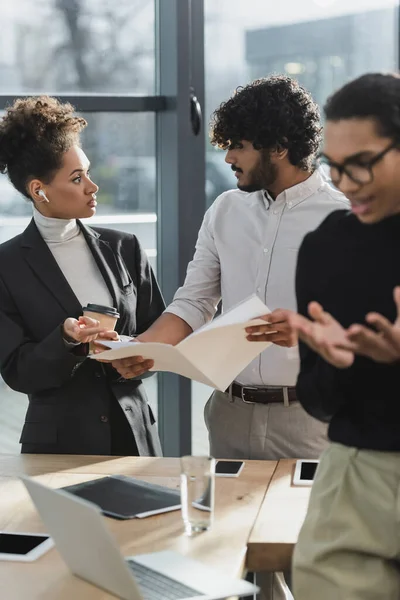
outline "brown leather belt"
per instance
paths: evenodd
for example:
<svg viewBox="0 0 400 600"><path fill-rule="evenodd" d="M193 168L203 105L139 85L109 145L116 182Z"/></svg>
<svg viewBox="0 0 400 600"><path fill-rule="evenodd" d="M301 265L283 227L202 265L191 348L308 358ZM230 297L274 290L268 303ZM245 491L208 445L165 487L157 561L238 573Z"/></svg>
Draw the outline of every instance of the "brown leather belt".
<svg viewBox="0 0 400 600"><path fill-rule="evenodd" d="M287 399L289 403L297 401L296 392L295 387L277 388L242 386L234 382L231 387L232 389L232 395L240 399L246 403L259 403L263 404L276 403L281 403L285 404L285 395L284 390L287 390ZM229 393L229 387L225 392Z"/></svg>

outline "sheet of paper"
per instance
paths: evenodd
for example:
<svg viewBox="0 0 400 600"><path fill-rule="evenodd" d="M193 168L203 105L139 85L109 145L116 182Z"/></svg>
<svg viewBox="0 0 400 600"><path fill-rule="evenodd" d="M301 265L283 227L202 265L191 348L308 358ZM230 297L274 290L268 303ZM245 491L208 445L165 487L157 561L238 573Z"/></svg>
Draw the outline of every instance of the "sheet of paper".
<svg viewBox="0 0 400 600"><path fill-rule="evenodd" d="M263 351L270 346L271 342L249 342L246 338L245 327L260 324L265 324L265 321L257 318L271 312L265 304L255 295L245 300L198 330L179 344L178 348L190 362L194 364L212 380L215 388L224 391L243 369Z"/></svg>
<svg viewBox="0 0 400 600"><path fill-rule="evenodd" d="M170 371L224 391L228 386L246 366L271 344L270 342L249 342L246 338L245 327L249 325L264 324L266 322L257 318L270 312L264 303L256 296L252 296L205 326L196 331L176 346L157 343L119 342L103 342L110 349L98 355L91 355L95 359L113 360L133 356L140 356L153 359L155 364L152 370L157 371Z"/></svg>
<svg viewBox="0 0 400 600"><path fill-rule="evenodd" d="M115 341L107 340L101 341L102 345L111 349L116 350L124 348L133 348L131 347L142 345L140 342L136 342L127 340Z"/></svg>
<svg viewBox="0 0 400 600"><path fill-rule="evenodd" d="M100 360L115 360L135 356L142 356L154 360L154 366L150 371L166 371L173 372L178 374L200 382L210 386L214 386L213 381L208 378L206 374L201 371L193 364L179 351L178 346L174 347L170 345L157 343L128 343L124 342L117 346L118 342L107 342L107 347L112 343L111 349L96 355L90 355L90 358Z"/></svg>
<svg viewBox="0 0 400 600"><path fill-rule="evenodd" d="M212 381L215 388L224 391L243 369L263 351L270 346L271 342L249 342L246 338L246 334L243 323L203 331L201 336L190 336L178 345L181 353ZM266 322L256 320L246 322L252 325Z"/></svg>
<svg viewBox="0 0 400 600"><path fill-rule="evenodd" d="M258 296L254 295L223 313L212 321L195 331L192 335L197 335L203 331L234 324L243 324L258 317L260 317L271 312Z"/></svg>

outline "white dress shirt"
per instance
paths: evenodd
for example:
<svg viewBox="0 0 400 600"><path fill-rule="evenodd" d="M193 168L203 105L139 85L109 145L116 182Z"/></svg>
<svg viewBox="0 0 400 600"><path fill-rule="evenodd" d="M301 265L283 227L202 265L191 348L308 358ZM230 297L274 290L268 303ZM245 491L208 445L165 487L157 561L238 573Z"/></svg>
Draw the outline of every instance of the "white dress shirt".
<svg viewBox="0 0 400 600"><path fill-rule="evenodd" d="M307 180L284 191L273 200L263 191L248 193L233 189L220 195L206 213L198 237L194 259L189 263L184 284L176 293L173 301L165 310L182 318L195 330L212 319L220 298L225 311L253 294L257 294L271 310L279 308L296 310L295 283L295 274L298 250L305 235L316 228L332 211L349 207L346 197L331 186L323 175L317 170ZM298 347L288 349L273 345L260 354L235 380L243 385L256 386L295 386L299 367Z"/></svg>

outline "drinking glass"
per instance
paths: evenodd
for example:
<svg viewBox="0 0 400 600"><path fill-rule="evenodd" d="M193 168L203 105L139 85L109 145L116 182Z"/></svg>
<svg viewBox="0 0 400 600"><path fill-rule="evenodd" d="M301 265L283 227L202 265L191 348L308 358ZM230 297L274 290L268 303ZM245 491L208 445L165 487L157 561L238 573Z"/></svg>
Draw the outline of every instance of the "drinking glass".
<svg viewBox="0 0 400 600"><path fill-rule="evenodd" d="M214 506L215 466L215 459L205 456L183 456L181 459L181 495L182 517L184 522L187 535L192 535L210 529L213 520Z"/></svg>

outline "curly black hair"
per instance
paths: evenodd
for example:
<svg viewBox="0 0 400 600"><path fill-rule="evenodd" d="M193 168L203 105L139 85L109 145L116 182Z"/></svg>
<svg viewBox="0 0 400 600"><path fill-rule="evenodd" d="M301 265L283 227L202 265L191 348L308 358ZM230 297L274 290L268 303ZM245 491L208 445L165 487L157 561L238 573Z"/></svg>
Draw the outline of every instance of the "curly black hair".
<svg viewBox="0 0 400 600"><path fill-rule="evenodd" d="M69 103L61 103L55 98L47 96L18 99L7 110L0 122L0 173L7 173L10 180L14 187L27 198L31 199L27 190L27 186L30 180L37 178L49 183L58 169L62 166L63 155L74 145L79 143L79 135L81 131L87 124L86 120L74 114L74 107Z"/></svg>
<svg viewBox="0 0 400 600"><path fill-rule="evenodd" d="M324 110L327 120L336 121L343 119L359 118L364 119L369 118L375 120L381 137L390 137L400 139L400 77L396 74L370 73L353 80L345 85L328 98Z"/></svg>
<svg viewBox="0 0 400 600"><path fill-rule="evenodd" d="M314 157L319 148L321 140L321 127L319 109L309 93L294 80L286 76L277 75L266 78L258 79L243 87L238 87L230 99L223 103L213 114L211 122L211 143L225 149L233 147L242 140L250 141L256 150L265 149L287 148L290 163L306 171L312 167Z"/></svg>

